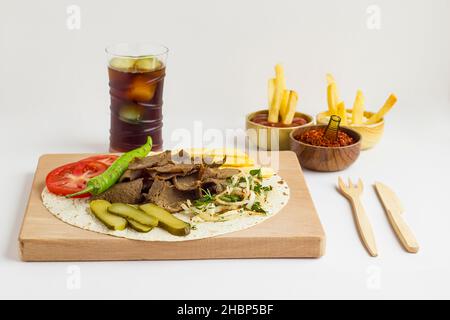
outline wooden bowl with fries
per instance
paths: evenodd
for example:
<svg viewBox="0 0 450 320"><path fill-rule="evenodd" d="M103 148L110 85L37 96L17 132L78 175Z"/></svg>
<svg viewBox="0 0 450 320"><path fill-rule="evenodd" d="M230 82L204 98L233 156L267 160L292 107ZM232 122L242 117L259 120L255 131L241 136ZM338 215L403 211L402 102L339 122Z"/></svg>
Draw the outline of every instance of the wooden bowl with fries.
<svg viewBox="0 0 450 320"><path fill-rule="evenodd" d="M346 109L344 102L340 100L336 82L334 78L331 74L327 74L327 91L328 111L319 113L316 117L317 124L324 125L328 124L331 115L337 115L342 119L341 126L351 128L360 134L362 138L361 143L361 150L366 150L374 147L381 139L383 135L385 122L384 119L385 115L393 108L397 101L397 97L392 93L377 113L371 112L365 110L365 99L361 90L358 90L352 109Z"/></svg>
<svg viewBox="0 0 450 320"><path fill-rule="evenodd" d="M284 68L279 64L275 66L276 77L268 80L268 102L269 108L265 110L260 110L246 116L246 124L247 134L251 143L257 146L261 149L270 150L290 150L290 140L289 135L294 130L306 126L312 125L314 120L311 116L296 111L298 100L298 95L296 91L286 89L286 82L284 76Z"/></svg>

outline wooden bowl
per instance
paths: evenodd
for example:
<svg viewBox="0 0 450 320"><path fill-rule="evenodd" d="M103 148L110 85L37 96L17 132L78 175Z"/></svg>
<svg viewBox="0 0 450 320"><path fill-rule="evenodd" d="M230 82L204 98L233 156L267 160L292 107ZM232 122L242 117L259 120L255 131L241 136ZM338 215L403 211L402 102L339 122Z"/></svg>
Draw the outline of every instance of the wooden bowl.
<svg viewBox="0 0 450 320"><path fill-rule="evenodd" d="M315 146L298 141L295 137L302 134L305 131L313 129L326 128L326 125L317 125L298 129L290 133L291 150L295 152L302 167L315 171L326 172L334 172L344 170L354 163L360 155L361 145L361 135L357 132L351 129L344 127L340 129L346 133L357 141L351 145L343 147L325 147Z"/></svg>
<svg viewBox="0 0 450 320"><path fill-rule="evenodd" d="M267 110L262 110L246 115L246 125L247 135L250 141L253 145L257 145L260 149L272 151L283 150L290 150L290 133L297 129L313 125L314 119L312 116L302 113L296 112L294 117L300 117L306 120L306 124L300 126L286 127L269 127L250 121L258 114L267 113Z"/></svg>
<svg viewBox="0 0 450 320"><path fill-rule="evenodd" d="M384 119L381 119L379 122L371 125L356 125L350 124L348 127L358 132L362 137L361 150L366 150L374 147L381 139L383 135L384 131ZM317 124L321 124L326 125L328 124L328 112L323 112L316 115ZM375 113L367 111L363 114L366 118L370 118ZM350 112L352 110L346 110Z"/></svg>

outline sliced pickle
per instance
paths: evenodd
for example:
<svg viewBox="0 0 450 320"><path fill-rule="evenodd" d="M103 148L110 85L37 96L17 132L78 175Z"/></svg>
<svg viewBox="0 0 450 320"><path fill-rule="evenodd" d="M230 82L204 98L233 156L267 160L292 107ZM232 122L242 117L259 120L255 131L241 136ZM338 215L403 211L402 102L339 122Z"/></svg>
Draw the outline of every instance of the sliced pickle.
<svg viewBox="0 0 450 320"><path fill-rule="evenodd" d="M152 216L157 219L158 219L159 223L159 227L164 229L170 233L177 236L187 236L190 232L190 225L187 223L177 218L167 211L162 208L150 203L146 204L140 206L140 209L150 216Z"/></svg>
<svg viewBox="0 0 450 320"><path fill-rule="evenodd" d="M136 59L121 57L117 57L110 60L110 65L111 67L120 71L128 72L129 71L133 71L135 67Z"/></svg>
<svg viewBox="0 0 450 320"><path fill-rule="evenodd" d="M108 208L112 205L108 201L102 200L94 200L90 202L90 209L94 216L99 220L108 228L112 230L124 230L127 225L127 220L122 217L109 213Z"/></svg>
<svg viewBox="0 0 450 320"><path fill-rule="evenodd" d="M116 215L128 220L132 220L144 225L154 227L158 226L158 220L154 217L147 214L142 211L135 208L129 205L121 203L113 203L108 209L109 212Z"/></svg>
<svg viewBox="0 0 450 320"><path fill-rule="evenodd" d="M129 226L133 229L139 232L143 233L147 233L153 229L153 227L151 226L144 225L135 221L130 219L129 221L128 219Z"/></svg>
<svg viewBox="0 0 450 320"><path fill-rule="evenodd" d="M148 57L144 58L141 58L136 60L135 64L135 68L139 71L144 72L156 71L155 70L161 69L162 65L161 61L159 60L155 57Z"/></svg>

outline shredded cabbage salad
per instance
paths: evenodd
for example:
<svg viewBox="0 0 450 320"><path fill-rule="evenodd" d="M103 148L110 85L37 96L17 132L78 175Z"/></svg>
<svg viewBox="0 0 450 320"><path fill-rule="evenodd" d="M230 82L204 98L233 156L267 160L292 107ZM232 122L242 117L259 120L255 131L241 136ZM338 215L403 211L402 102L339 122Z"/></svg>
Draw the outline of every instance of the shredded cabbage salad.
<svg viewBox="0 0 450 320"><path fill-rule="evenodd" d="M202 196L200 199L193 201L188 200L182 205L183 213L189 215L193 221L200 222L215 222L226 221L246 215L267 215L267 194L272 191L272 187L263 185L261 169L250 170L249 173L242 171L238 174L227 179L227 185L224 191L216 195L212 195L209 190L202 190Z"/></svg>

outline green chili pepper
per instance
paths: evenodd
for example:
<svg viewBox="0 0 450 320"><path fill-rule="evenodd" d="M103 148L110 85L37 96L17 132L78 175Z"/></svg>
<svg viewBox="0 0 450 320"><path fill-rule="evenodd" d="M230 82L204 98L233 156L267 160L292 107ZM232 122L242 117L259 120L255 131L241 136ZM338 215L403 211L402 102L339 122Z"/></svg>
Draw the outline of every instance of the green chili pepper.
<svg viewBox="0 0 450 320"><path fill-rule="evenodd" d="M130 163L136 158L142 158L146 157L151 150L152 146L152 140L150 135L147 140L146 144L138 148L125 153L121 156L104 172L98 176L91 179L87 182L86 188L76 193L71 194L66 196L68 198L89 193L93 195L97 195L104 192L113 186L127 169Z"/></svg>

